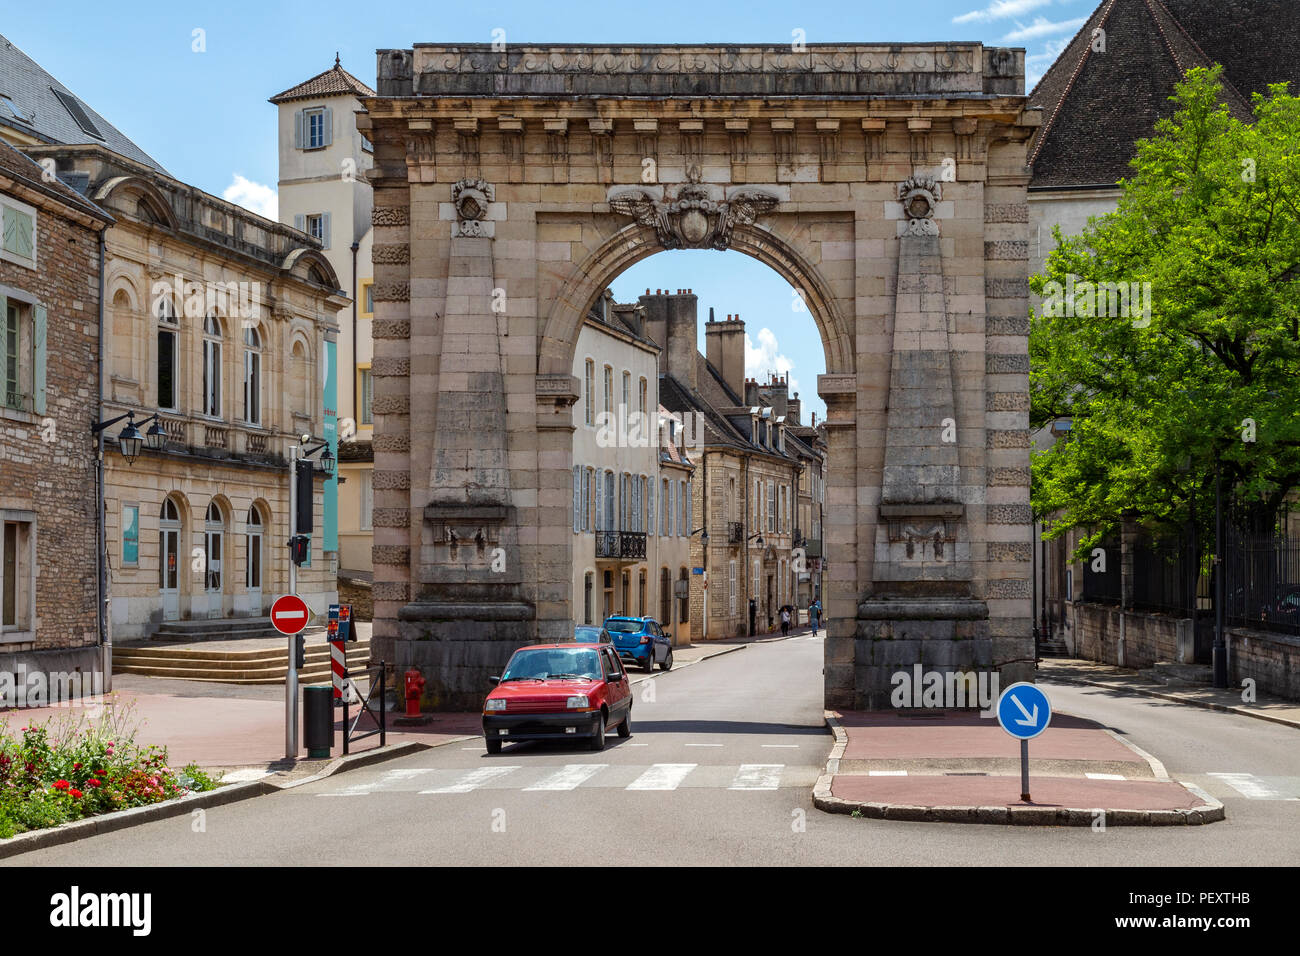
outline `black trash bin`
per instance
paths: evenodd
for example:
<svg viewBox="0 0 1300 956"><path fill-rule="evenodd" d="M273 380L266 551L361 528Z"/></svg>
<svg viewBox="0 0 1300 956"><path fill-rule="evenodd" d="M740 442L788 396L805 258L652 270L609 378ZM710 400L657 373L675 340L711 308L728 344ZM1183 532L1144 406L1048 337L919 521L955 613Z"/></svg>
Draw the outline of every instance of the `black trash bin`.
<svg viewBox="0 0 1300 956"><path fill-rule="evenodd" d="M305 686L303 690L303 699L305 734L305 743L309 758L326 758L330 756L333 740L334 709L333 704L333 688L331 684Z"/></svg>

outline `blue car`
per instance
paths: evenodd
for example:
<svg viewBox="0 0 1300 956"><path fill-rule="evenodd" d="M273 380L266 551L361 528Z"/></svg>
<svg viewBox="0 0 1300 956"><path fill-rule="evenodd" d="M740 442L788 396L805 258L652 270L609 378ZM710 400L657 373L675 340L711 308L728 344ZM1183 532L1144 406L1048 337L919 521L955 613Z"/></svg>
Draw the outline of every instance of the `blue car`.
<svg viewBox="0 0 1300 956"><path fill-rule="evenodd" d="M663 672L671 669L673 661L670 633L665 633L655 619L647 617L611 616L605 620L604 627L612 638L614 648L623 661L638 665L647 672L651 672L657 663Z"/></svg>

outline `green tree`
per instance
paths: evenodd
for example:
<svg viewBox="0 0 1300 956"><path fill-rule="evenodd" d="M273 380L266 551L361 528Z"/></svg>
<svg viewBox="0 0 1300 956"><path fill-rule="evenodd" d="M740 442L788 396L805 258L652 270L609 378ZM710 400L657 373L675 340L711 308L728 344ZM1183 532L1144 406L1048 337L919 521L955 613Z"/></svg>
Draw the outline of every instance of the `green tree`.
<svg viewBox="0 0 1300 956"><path fill-rule="evenodd" d="M1084 531L1080 554L1114 529L1129 508L1154 525L1180 526L1191 519L1209 528L1216 467L1221 467L1223 484L1262 526L1274 519L1300 481L1300 101L1279 84L1253 97L1253 123L1240 122L1224 104L1220 68L1191 70L1175 90L1176 114L1156 124L1152 137L1140 142L1115 213L1091 220L1082 235L1066 239L1055 229L1057 247L1030 286L1046 300L1030 317L1032 424L1036 427L1064 416L1072 420L1069 438L1034 456L1033 503L1037 514L1055 514L1052 537L1076 527ZM1118 293L1120 283L1129 294L1127 309Z"/></svg>

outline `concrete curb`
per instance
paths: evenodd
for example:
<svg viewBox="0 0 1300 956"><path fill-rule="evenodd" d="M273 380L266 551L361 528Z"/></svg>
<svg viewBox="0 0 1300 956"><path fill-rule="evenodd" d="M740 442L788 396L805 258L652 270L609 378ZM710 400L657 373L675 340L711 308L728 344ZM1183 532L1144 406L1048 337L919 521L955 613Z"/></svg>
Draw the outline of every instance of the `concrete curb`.
<svg viewBox="0 0 1300 956"><path fill-rule="evenodd" d="M436 744L411 741L368 750L335 759L318 773L308 777L279 784L267 778L224 786L212 791L191 794L176 800L104 814L67 823L56 827L22 833L0 841L0 860L21 854L190 813L194 810L220 806L291 789L341 773L472 738L468 736L458 736Z"/></svg>
<svg viewBox="0 0 1300 956"><path fill-rule="evenodd" d="M1079 678L1053 675L1043 675L1043 681L1096 687L1111 690L1122 690L1126 692L1221 712L1267 721L1300 730L1300 721L1252 710L1245 707L1230 706L1211 701L1204 701L1193 699L1170 693L1164 693L1147 689Z"/></svg>
<svg viewBox="0 0 1300 956"><path fill-rule="evenodd" d="M920 806L846 800L832 794L831 787L847 744L847 734L833 713L826 711L824 717L836 740L824 770L813 787L813 805L824 812L859 815L865 818L922 822L1055 826L1092 826L1100 810L1105 826L1128 826L1200 825L1225 819L1224 804L1199 788L1180 783L1207 805L1188 809L1150 810L1112 810L1100 808L1018 807L994 806ZM1159 761L1137 748L1128 745L1152 764L1152 770L1165 780L1169 779Z"/></svg>

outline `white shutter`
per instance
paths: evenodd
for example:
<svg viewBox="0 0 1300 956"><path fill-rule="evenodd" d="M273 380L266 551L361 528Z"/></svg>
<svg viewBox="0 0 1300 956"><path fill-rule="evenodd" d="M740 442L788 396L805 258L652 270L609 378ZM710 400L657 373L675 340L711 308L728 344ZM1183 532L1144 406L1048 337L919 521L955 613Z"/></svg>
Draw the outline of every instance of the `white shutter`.
<svg viewBox="0 0 1300 956"><path fill-rule="evenodd" d="M294 113L294 144L297 149L303 149L305 141L304 128L304 112L300 110Z"/></svg>
<svg viewBox="0 0 1300 956"><path fill-rule="evenodd" d="M658 479L651 477L647 479L647 532L649 536L653 536L656 531L655 501L656 495L656 487L658 483Z"/></svg>
<svg viewBox="0 0 1300 956"><path fill-rule="evenodd" d="M295 214L293 224L295 229L305 232L306 228L305 219L305 214Z"/></svg>
<svg viewBox="0 0 1300 956"><path fill-rule="evenodd" d="M322 247L327 250L331 248L331 243L330 239L331 231L331 214L327 212L322 214Z"/></svg>
<svg viewBox="0 0 1300 956"><path fill-rule="evenodd" d="M326 107L323 112L323 146L330 146L332 143L332 138L333 116L331 107Z"/></svg>
<svg viewBox="0 0 1300 956"><path fill-rule="evenodd" d="M8 318L7 297L0 293L0 408L7 404L7 326Z"/></svg>
<svg viewBox="0 0 1300 956"><path fill-rule="evenodd" d="M603 500L604 496L603 487L603 475L598 472L593 475L595 487L594 491L595 509L595 531L599 531L603 530L604 517L603 514Z"/></svg>
<svg viewBox="0 0 1300 956"><path fill-rule="evenodd" d="M574 531L579 533L582 529L583 519L583 496L582 491L584 468L574 465Z"/></svg>

